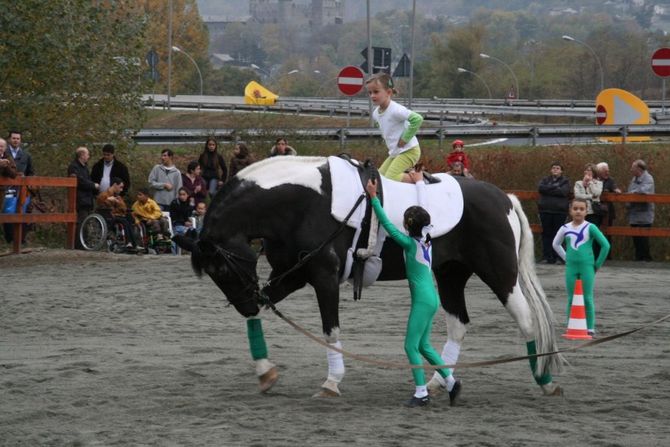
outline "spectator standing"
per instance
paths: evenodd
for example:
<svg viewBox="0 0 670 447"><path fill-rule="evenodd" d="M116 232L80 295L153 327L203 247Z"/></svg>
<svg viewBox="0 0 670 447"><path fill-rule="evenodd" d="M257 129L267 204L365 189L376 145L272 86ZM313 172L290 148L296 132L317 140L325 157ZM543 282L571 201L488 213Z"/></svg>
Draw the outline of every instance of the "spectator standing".
<svg viewBox="0 0 670 447"><path fill-rule="evenodd" d="M16 174L19 176L34 176L35 174L31 155L22 145L22 133L17 130L11 130L8 134L8 150L6 151L6 155L14 164L16 168ZM11 243L13 240L14 224L9 224L5 223L3 226L4 235L7 243ZM25 239L28 228L28 224L23 224L22 243L25 244Z"/></svg>
<svg viewBox="0 0 670 447"><path fill-rule="evenodd" d="M89 150L83 146L76 149L75 158L68 167L67 172L68 176L77 177L76 200L77 224L76 234L78 234L82 222L92 211L94 207L94 200L99 188L99 184L92 181L90 175L87 165L90 155ZM77 237L76 242L77 248L82 248Z"/></svg>
<svg viewBox="0 0 670 447"><path fill-rule="evenodd" d="M543 256L542 263L555 264L559 258L554 250L552 245L554 237L561 226L565 223L568 213L570 186L569 179L563 175L563 170L562 165L558 162L554 162L551 166L550 175L542 179L537 187L540 194L538 206L542 228L542 244Z"/></svg>
<svg viewBox="0 0 670 447"><path fill-rule="evenodd" d="M164 211L168 211L170 204L177 196L177 192L182 186L182 177L181 173L174 165L173 159L174 153L169 149L164 149L161 153L161 163L154 166L149 174L148 181L151 187L155 190L154 195L154 200L160 207Z"/></svg>
<svg viewBox="0 0 670 447"><path fill-rule="evenodd" d="M223 185L227 178L227 168L224 159L218 152L218 144L216 140L210 137L206 141L204 149L199 158L198 162L202 170L202 175L207 185L211 197L213 197L218 189Z"/></svg>
<svg viewBox="0 0 670 447"><path fill-rule="evenodd" d="M614 193L620 194L621 192L620 188L618 188L614 179L610 175L610 170L608 164L605 162L599 162L596 166L598 177L603 183L603 192ZM608 227L613 225L616 217L614 204L610 202L601 202L601 205L605 205L600 209L603 211L602 222L605 222ZM612 242L611 236L605 235L611 247ZM608 254L608 259L611 259L612 250Z"/></svg>
<svg viewBox="0 0 670 447"><path fill-rule="evenodd" d="M238 172L247 166L253 163L254 159L248 148L244 142L238 142L235 146L230 162L230 178L234 177Z"/></svg>
<svg viewBox="0 0 670 447"><path fill-rule="evenodd" d="M654 179L647 169L647 165L643 160L639 159L632 163L631 172L633 176L628 187L627 193L644 194L655 194ZM632 227L638 227L647 228L652 226L654 218L655 207L653 203L645 202L632 202L627 204L629 225ZM633 240L635 251L635 261L651 261L652 259L650 254L649 237L645 236L633 236Z"/></svg>
<svg viewBox="0 0 670 447"><path fill-rule="evenodd" d="M452 152L449 153L446 158L447 169L452 171L454 163L459 162L462 164L464 174L467 175L470 169L470 163L469 159L467 155L464 151L464 143L461 139L456 139L452 144Z"/></svg>
<svg viewBox="0 0 670 447"><path fill-rule="evenodd" d="M14 178L17 176L17 172L15 163L7 154L7 145L6 140L0 138L0 177L9 178ZM0 199L3 199L5 195L4 186L0 186Z"/></svg>
<svg viewBox="0 0 670 447"><path fill-rule="evenodd" d="M192 161L188 164L186 173L182 174L182 184L188 195L190 204L191 206L195 206L198 203L203 202L207 199L208 191L205 180L201 177L201 167L197 161Z"/></svg>
<svg viewBox="0 0 670 447"><path fill-rule="evenodd" d="M111 186L111 179L118 178L122 180L124 184L121 195L125 196L126 192L130 189L130 176L127 166L115 158L115 146L111 144L105 144L102 149L102 158L93 165L91 171L91 180L100 184L100 192L104 192Z"/></svg>
<svg viewBox="0 0 670 447"><path fill-rule="evenodd" d="M593 165L589 164L585 167L582 180L576 181L573 190L575 198L582 199L586 202L587 208L586 221L593 223L599 227L601 223L602 214L600 212L600 197L602 193L603 186L602 182L598 179Z"/></svg>
<svg viewBox="0 0 670 447"><path fill-rule="evenodd" d="M271 148L269 156L271 157L278 156L297 156L297 151L293 147L289 146L286 138L280 137L275 140L275 145Z"/></svg>
<svg viewBox="0 0 670 447"><path fill-rule="evenodd" d="M16 166L18 175L31 176L35 175L31 156L29 152L22 147L22 132L15 130L11 130L8 135L9 142L8 153L9 157L13 160Z"/></svg>

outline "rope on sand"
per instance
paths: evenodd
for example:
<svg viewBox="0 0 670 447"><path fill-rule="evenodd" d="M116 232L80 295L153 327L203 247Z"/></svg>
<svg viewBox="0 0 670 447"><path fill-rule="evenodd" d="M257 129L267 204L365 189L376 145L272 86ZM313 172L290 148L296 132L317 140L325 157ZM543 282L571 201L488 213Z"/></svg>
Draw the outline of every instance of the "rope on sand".
<svg viewBox="0 0 670 447"><path fill-rule="evenodd" d="M526 360L539 357L555 355L561 353L574 352L592 346L605 343L634 333L658 324L666 320L670 319L670 314L664 316L658 319L637 327L630 330L599 338L587 341L576 346L549 352L539 353L532 355L509 357L505 357L489 360L474 362L459 362L455 364L435 365L412 365L407 363L399 362L385 361L354 353L338 348L334 347L302 327L282 314L279 310L272 306L271 309L276 315L305 336L328 349L338 352L347 357L355 359L365 363L385 368L398 369L415 369L419 368L428 369L439 369L448 368L452 369L473 368L483 367Z"/></svg>

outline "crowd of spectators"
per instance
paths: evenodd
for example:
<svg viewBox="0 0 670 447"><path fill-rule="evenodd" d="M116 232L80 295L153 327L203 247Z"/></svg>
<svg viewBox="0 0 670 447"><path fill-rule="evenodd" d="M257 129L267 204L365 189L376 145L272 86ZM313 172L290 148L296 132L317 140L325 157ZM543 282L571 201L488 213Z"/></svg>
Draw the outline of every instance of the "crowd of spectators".
<svg viewBox="0 0 670 447"><path fill-rule="evenodd" d="M603 192L614 193L623 193L609 173L609 165L605 162L586 165L581 178L571 188L569 179L563 173L563 166L557 161L552 163L549 175L541 179L538 186L539 197L538 208L542 229L542 256L541 263L553 264L562 262L552 246L552 242L559 229L567 220L569 204L572 199L580 199L586 202L586 220L600 227L613 225L616 217L613 203L607 203L600 199ZM630 169L632 177L626 192L633 194L654 194L654 180L643 160L638 159L633 162ZM632 227L651 227L654 220L654 204L649 202L626 202L628 224ZM634 260L639 261L652 261L648 236L632 236L635 251ZM594 256L598 256L601 247L594 244Z"/></svg>
<svg viewBox="0 0 670 447"><path fill-rule="evenodd" d="M168 226L164 221L164 213L169 213L174 233L196 237L199 232L208 204L219 189L240 171L254 162L255 158L244 142L237 142L228 164L220 152L215 138L208 138L198 158L187 162L185 172L181 172L175 164L173 150L162 149L159 163L152 168L147 178L148 188L139 188L134 198L129 196L131 182L129 168L115 157L115 145L105 144L102 149L102 157L88 170L90 153L87 147L78 147L66 173L79 179L75 198L78 224L98 206L126 228L143 220L161 236L169 237ZM607 163L587 164L580 178L572 186L560 162L553 162L548 176L541 179L538 186L539 195L538 208L542 231L542 263L562 263L551 245L558 229L567 221L570 200L576 198L585 200L587 205L586 220L600 227L613 225L617 217L613 203L601 200L602 193L623 193L612 177ZM22 132L15 130L8 132L7 139L0 138L0 176L10 178L35 175L32 158L22 143ZM654 194L654 180L645 162L638 159L631 164L631 180L625 192L637 194ZM649 202L630 202L626 204L628 224L632 227L648 228L653 225L655 211L654 204ZM452 143L452 151L445 158L448 173L457 176L471 177L470 162L461 139ZM645 236L633 236L635 261L651 261L649 238ZM278 137L268 154L269 157L297 155L297 151L289 145L286 138ZM2 224L5 241L11 244L13 236L13 224ZM134 246L139 242L132 239L133 231L126 231L131 237L128 244ZM13 212L5 208L12 204L4 199L2 212ZM5 188L0 188L0 198L6 197ZM10 188L7 197L14 193ZM596 257L599 247L594 247Z"/></svg>

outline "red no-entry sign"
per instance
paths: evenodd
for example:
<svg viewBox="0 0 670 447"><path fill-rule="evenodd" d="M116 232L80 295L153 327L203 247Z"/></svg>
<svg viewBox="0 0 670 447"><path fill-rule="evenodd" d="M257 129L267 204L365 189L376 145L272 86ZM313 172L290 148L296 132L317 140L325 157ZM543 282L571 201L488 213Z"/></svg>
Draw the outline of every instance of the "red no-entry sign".
<svg viewBox="0 0 670 447"><path fill-rule="evenodd" d="M670 48L660 48L653 53L651 61L651 67L653 71L657 76L662 77L666 77L670 76Z"/></svg>
<svg viewBox="0 0 670 447"><path fill-rule="evenodd" d="M597 107L596 112L596 120L597 124L602 125L605 121L607 118L607 111L605 107L601 104L600 103Z"/></svg>
<svg viewBox="0 0 670 447"><path fill-rule="evenodd" d="M354 66L347 66L342 69L338 75L337 80L337 84L340 91L345 95L352 96L362 91L365 73L358 67Z"/></svg>

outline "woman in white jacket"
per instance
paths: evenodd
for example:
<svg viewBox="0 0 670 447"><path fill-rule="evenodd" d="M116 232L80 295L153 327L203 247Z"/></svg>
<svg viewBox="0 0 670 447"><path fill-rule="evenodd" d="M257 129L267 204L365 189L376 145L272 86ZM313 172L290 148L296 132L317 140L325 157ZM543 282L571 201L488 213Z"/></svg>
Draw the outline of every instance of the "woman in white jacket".
<svg viewBox="0 0 670 447"><path fill-rule="evenodd" d="M583 179L575 182L574 187L574 197L580 199L586 200L587 206L587 213L586 220L600 227L602 219L602 215L600 211L600 199L603 189L603 183L597 177L594 165L588 164L585 169Z"/></svg>

